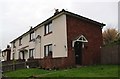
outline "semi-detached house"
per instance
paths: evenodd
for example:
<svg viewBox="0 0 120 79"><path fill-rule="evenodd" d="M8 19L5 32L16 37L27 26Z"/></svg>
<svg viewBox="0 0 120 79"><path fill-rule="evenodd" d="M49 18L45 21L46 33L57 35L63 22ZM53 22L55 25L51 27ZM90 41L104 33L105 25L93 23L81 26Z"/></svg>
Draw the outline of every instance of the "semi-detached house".
<svg viewBox="0 0 120 79"><path fill-rule="evenodd" d="M27 59L38 59L42 68L62 68L69 67L77 65L87 65L96 64L100 63L100 50L102 43L102 27L106 25L105 24L97 22L79 15L63 10L59 12L57 10L56 12L53 16L41 23L36 26L37 27L32 28L28 31L22 35L12 41L11 42L11 59L25 59L27 62Z"/></svg>

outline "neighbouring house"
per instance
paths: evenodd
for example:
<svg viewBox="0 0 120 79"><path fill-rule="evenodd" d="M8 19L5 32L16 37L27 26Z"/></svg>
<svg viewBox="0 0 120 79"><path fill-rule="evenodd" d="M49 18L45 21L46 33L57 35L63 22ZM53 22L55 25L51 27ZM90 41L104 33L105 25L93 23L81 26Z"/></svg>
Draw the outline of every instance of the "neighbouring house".
<svg viewBox="0 0 120 79"><path fill-rule="evenodd" d="M2 50L0 48L0 61L2 61Z"/></svg>
<svg viewBox="0 0 120 79"><path fill-rule="evenodd" d="M11 56L11 48L8 44L7 47L7 48L3 50L0 54L1 60L4 61L9 61Z"/></svg>
<svg viewBox="0 0 120 79"><path fill-rule="evenodd" d="M11 42L11 59L25 59L26 61L29 59L35 59L39 60L39 63L42 68L64 68L73 66L78 65L89 65L96 64L100 63L100 55L102 43L103 42L102 37L102 29L105 24L101 23L98 22L84 17L70 12L63 9L63 10L59 12L57 9L53 16L44 21L33 28L31 26L31 29L17 38L12 41Z"/></svg>

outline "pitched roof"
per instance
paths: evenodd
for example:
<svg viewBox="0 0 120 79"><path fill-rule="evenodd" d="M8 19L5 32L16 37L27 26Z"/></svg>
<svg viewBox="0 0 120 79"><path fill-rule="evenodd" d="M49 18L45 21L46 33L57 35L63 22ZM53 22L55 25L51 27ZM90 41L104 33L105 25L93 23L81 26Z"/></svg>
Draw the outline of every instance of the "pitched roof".
<svg viewBox="0 0 120 79"><path fill-rule="evenodd" d="M7 48L2 51L2 52L11 51L11 48Z"/></svg>
<svg viewBox="0 0 120 79"><path fill-rule="evenodd" d="M101 27L101 28L106 25L104 24L93 20L79 15L65 10L63 8L62 11L61 11L56 14L55 14L46 20L36 26L28 31L17 38L10 42L11 43L25 35L30 32L33 31L38 28L42 26L48 22L64 14L72 16L86 21L92 23L93 23Z"/></svg>

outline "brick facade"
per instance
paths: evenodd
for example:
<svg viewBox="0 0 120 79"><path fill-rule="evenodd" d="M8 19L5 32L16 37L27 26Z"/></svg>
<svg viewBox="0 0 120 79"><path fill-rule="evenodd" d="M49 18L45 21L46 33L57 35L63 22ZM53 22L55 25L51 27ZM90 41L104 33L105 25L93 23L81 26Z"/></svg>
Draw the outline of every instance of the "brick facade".
<svg viewBox="0 0 120 79"><path fill-rule="evenodd" d="M61 69L69 67L66 61L67 61L67 58L65 57L53 58L49 56L45 58L40 60L40 62L39 62L41 66L41 68L46 69Z"/></svg>
<svg viewBox="0 0 120 79"><path fill-rule="evenodd" d="M83 49L82 50L82 65L87 65L96 64L100 63L100 47L102 44L102 28L96 24L92 23L91 23L88 21L82 20L78 18L71 16L67 15L67 35L68 51L68 57L71 62L69 63L74 64L75 64L75 55L74 48L72 48L72 41L77 37L81 35L84 35L88 41L89 42L85 44L85 48Z"/></svg>

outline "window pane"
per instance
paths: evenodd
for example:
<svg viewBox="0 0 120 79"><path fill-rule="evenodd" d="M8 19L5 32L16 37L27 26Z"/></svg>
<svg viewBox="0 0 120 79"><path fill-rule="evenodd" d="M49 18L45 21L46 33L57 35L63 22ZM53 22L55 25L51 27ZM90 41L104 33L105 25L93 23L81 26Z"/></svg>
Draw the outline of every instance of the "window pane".
<svg viewBox="0 0 120 79"><path fill-rule="evenodd" d="M46 46L46 51L45 49L46 53L45 51L47 57L48 55L48 46Z"/></svg>
<svg viewBox="0 0 120 79"><path fill-rule="evenodd" d="M34 37L34 33L31 34L31 39L35 38Z"/></svg>
<svg viewBox="0 0 120 79"><path fill-rule="evenodd" d="M50 23L49 26L49 32L52 32L52 23Z"/></svg>
<svg viewBox="0 0 120 79"><path fill-rule="evenodd" d="M33 33L32 31L30 34L30 40L34 39L35 35L34 31Z"/></svg>
<svg viewBox="0 0 120 79"><path fill-rule="evenodd" d="M32 57L34 57L34 48L32 51Z"/></svg>
<svg viewBox="0 0 120 79"><path fill-rule="evenodd" d="M47 35L48 32L48 25L46 25L46 26L45 30Z"/></svg>
<svg viewBox="0 0 120 79"><path fill-rule="evenodd" d="M52 45L50 45L49 48L49 52L52 51Z"/></svg>
<svg viewBox="0 0 120 79"><path fill-rule="evenodd" d="M34 53L34 49L30 49L29 52L29 57L33 57Z"/></svg>
<svg viewBox="0 0 120 79"><path fill-rule="evenodd" d="M31 33L31 41L33 38L33 33Z"/></svg>
<svg viewBox="0 0 120 79"><path fill-rule="evenodd" d="M34 39L35 35L35 33L32 33L32 39Z"/></svg>
<svg viewBox="0 0 120 79"><path fill-rule="evenodd" d="M49 22L49 23L45 25L45 34L47 34L52 31L52 22Z"/></svg>
<svg viewBox="0 0 120 79"><path fill-rule="evenodd" d="M15 48L15 42L13 42L13 48Z"/></svg>

